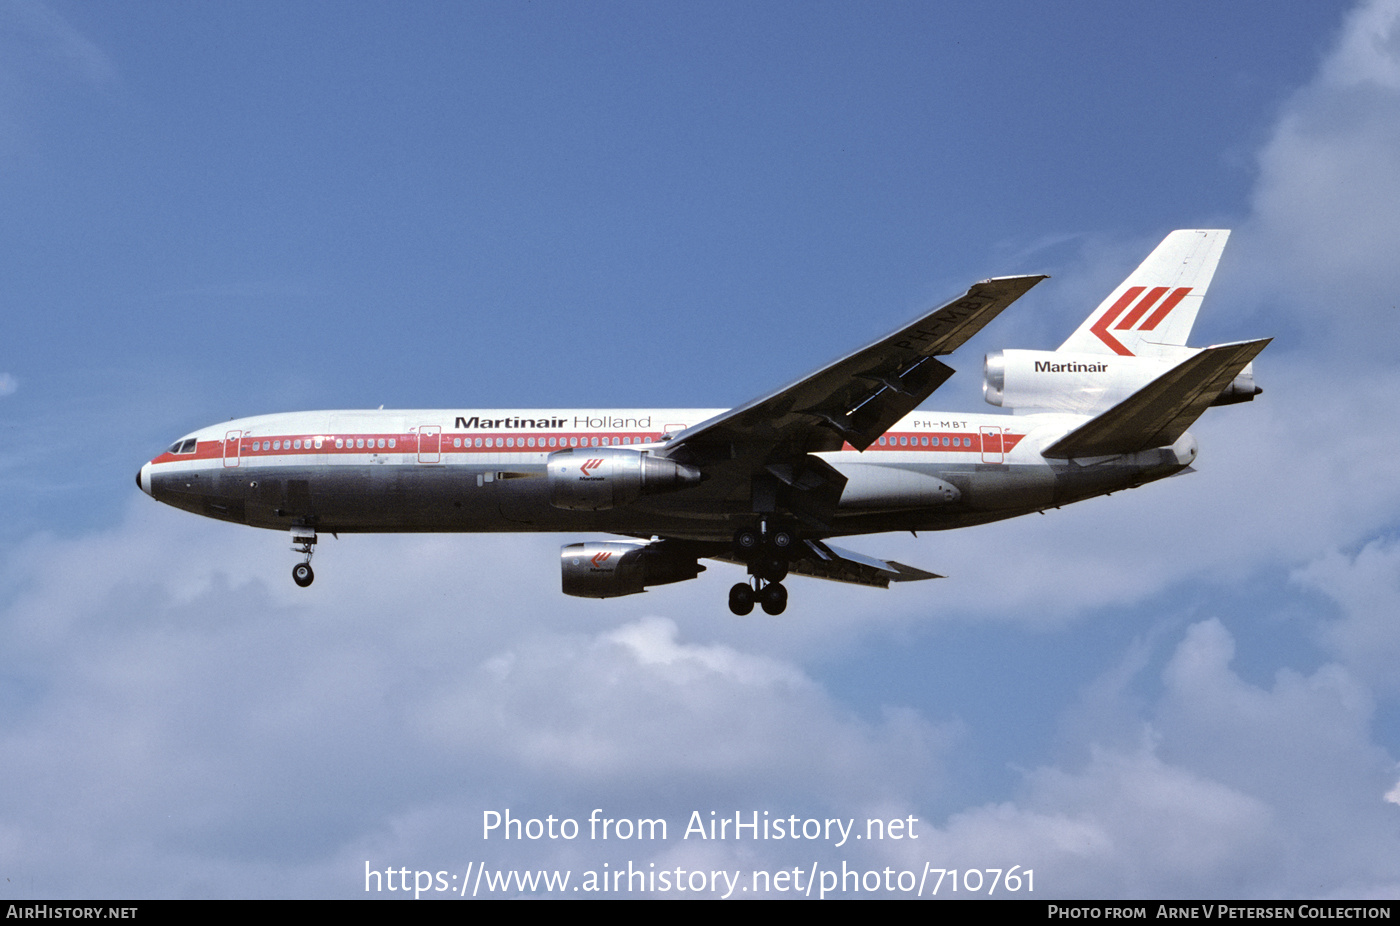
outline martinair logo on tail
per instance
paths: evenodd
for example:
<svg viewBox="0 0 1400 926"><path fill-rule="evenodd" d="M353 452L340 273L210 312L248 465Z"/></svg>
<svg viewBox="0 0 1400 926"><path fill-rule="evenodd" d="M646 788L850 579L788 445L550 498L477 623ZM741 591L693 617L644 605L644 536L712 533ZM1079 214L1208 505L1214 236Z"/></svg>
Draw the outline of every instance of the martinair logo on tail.
<svg viewBox="0 0 1400 926"><path fill-rule="evenodd" d="M1152 331L1191 291L1191 287L1181 287L1174 289L1167 287L1154 287L1149 290L1142 286L1133 286L1128 289L1091 328L1092 333L1117 354L1125 356L1134 356L1130 350L1109 333L1109 329L1123 312L1127 312L1113 329L1119 331L1133 330L1135 325L1151 310L1150 316L1138 327L1138 331Z"/></svg>

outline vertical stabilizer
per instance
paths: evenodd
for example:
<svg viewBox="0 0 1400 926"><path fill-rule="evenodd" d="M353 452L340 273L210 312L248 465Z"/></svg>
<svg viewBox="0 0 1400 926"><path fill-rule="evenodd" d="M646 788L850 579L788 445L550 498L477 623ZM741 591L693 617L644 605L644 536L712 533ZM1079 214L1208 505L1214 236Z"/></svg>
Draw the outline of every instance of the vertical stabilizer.
<svg viewBox="0 0 1400 926"><path fill-rule="evenodd" d="M1206 291L1215 272L1230 230L1194 230L1172 231L1147 258L1058 349L1062 352L1113 354L1122 356L1165 357L1185 345Z"/></svg>

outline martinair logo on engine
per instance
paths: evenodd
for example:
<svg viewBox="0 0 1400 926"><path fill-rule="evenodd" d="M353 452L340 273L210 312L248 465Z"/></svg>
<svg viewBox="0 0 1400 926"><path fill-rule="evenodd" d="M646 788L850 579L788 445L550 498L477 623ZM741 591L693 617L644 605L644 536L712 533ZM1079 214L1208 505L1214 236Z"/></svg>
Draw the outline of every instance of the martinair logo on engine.
<svg viewBox="0 0 1400 926"><path fill-rule="evenodd" d="M613 554L610 552L600 552L591 557L591 562L594 568L602 568L611 557Z"/></svg>
<svg viewBox="0 0 1400 926"><path fill-rule="evenodd" d="M602 465L604 460L600 458L594 458L586 461L580 468L581 478L590 481L602 481L604 477L591 475L590 471L595 469Z"/></svg>

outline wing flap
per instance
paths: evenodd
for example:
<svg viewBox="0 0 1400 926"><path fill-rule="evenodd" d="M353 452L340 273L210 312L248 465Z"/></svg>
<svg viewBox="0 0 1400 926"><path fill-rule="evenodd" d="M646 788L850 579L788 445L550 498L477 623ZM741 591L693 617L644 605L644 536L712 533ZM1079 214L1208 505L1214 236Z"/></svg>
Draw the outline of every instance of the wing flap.
<svg viewBox="0 0 1400 926"><path fill-rule="evenodd" d="M820 541L808 540L802 543L807 555L794 559L789 566L790 574L873 587L887 588L891 582L904 582L940 578L944 576L892 561L888 561L831 546ZM727 556L718 556L713 558L741 565L739 561Z"/></svg>
<svg viewBox="0 0 1400 926"><path fill-rule="evenodd" d="M1044 456L1058 458L1117 455L1173 444L1231 384L1235 378L1273 339L1261 339L1206 348L1164 373L1116 405L1067 434L1042 451Z"/></svg>

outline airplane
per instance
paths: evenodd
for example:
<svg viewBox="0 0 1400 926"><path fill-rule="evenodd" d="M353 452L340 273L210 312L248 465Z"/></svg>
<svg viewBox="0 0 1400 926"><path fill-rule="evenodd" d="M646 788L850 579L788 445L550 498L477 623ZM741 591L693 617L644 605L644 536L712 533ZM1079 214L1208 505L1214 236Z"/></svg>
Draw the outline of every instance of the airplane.
<svg viewBox="0 0 1400 926"><path fill-rule="evenodd" d="M732 409L340 410L263 415L202 428L178 440L138 470L137 486L158 501L211 518L288 532L299 555L292 577L299 587L313 584L311 560L319 535L362 532L603 532L629 539L570 543L561 548L562 591L571 596L608 599L698 577L704 558L745 566L750 578L730 588L728 604L735 615L784 612L790 574L877 587L942 577L921 569L838 548L828 541L848 535L961 528L1051 509L1189 471L1199 448L1187 429L1208 407L1249 401L1259 394L1251 364L1271 338L1191 349L1186 341L1229 235L1228 230L1174 230L1057 350L997 350L984 357L984 400L1014 413L975 414L917 410L955 371L942 361L1042 279L1039 274L988 279L898 330L782 388Z"/></svg>

